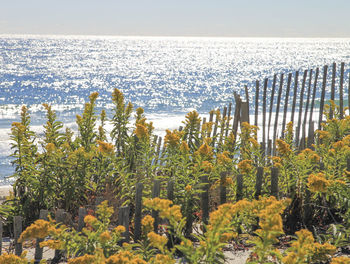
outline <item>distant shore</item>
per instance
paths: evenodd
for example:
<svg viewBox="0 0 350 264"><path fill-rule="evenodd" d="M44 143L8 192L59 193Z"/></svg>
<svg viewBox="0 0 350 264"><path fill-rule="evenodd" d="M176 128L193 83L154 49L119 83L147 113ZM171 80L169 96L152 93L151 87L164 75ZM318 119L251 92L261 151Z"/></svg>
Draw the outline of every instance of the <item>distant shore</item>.
<svg viewBox="0 0 350 264"><path fill-rule="evenodd" d="M0 203L5 200L8 195L9 195L10 191L12 188L12 186L8 185L4 185L6 186L0 186Z"/></svg>

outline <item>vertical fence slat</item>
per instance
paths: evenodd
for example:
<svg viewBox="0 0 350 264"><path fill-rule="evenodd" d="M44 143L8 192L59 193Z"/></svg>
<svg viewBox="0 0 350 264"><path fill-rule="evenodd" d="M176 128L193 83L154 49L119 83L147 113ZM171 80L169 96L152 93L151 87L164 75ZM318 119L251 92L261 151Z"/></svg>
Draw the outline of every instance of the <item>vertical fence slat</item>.
<svg viewBox="0 0 350 264"><path fill-rule="evenodd" d="M240 118L241 124L244 122L249 122L249 106L247 102L241 102L241 114Z"/></svg>
<svg viewBox="0 0 350 264"><path fill-rule="evenodd" d="M202 176L201 180L202 180L203 187L201 195L201 199L202 215L202 219L204 224L206 225L208 224L209 216L209 180L207 175L203 176Z"/></svg>
<svg viewBox="0 0 350 264"><path fill-rule="evenodd" d="M350 114L350 72L349 70L348 83L348 106L349 116Z"/></svg>
<svg viewBox="0 0 350 264"><path fill-rule="evenodd" d="M263 174L264 168L262 167L258 167L257 170L256 178L255 193L255 199L258 199L261 194L263 178Z"/></svg>
<svg viewBox="0 0 350 264"><path fill-rule="evenodd" d="M62 209L57 209L55 213L55 219L57 224L65 222L64 221L64 210ZM63 252L62 250L55 250L54 255L54 257L52 261L54 263L59 263L60 259L62 258Z"/></svg>
<svg viewBox="0 0 350 264"><path fill-rule="evenodd" d="M278 95L276 107L275 116L274 130L273 135L273 154L275 154L275 145L277 134L277 130L279 114L280 105L281 97L283 86L283 81L284 77L283 72L280 77L280 81Z"/></svg>
<svg viewBox="0 0 350 264"><path fill-rule="evenodd" d="M339 95L339 105L340 115L340 119L343 119L344 117L343 113L344 109L343 100L343 93L344 77L344 69L345 65L343 61L341 64L340 74L340 78Z"/></svg>
<svg viewBox="0 0 350 264"><path fill-rule="evenodd" d="M127 242L127 244L130 240L129 227L129 220L130 210L129 206L119 207L118 218L118 224L124 226L125 228L125 232L121 235L125 238L119 243L122 244L123 242Z"/></svg>
<svg viewBox="0 0 350 264"><path fill-rule="evenodd" d="M302 85L300 93L299 110L298 121L296 133L296 144L298 147L299 143L299 140L301 127L302 115L303 103L305 87L308 70L304 70Z"/></svg>
<svg viewBox="0 0 350 264"><path fill-rule="evenodd" d="M320 131L321 127L323 116L324 102L326 89L327 77L328 66L326 65L325 64L323 71L323 78L321 94L320 102L319 113L318 129L319 129Z"/></svg>
<svg viewBox="0 0 350 264"><path fill-rule="evenodd" d="M36 244L34 258L35 259L34 263L40 263L41 259L42 261L43 253L43 248L40 247L40 243L45 239L39 239L39 237L36 241ZM48 220L48 210L40 210L39 219Z"/></svg>
<svg viewBox="0 0 350 264"><path fill-rule="evenodd" d="M319 72L319 68L316 68L315 77L313 88L313 91L310 110L309 125L313 120L313 112L315 101L316 91L318 78Z"/></svg>
<svg viewBox="0 0 350 264"><path fill-rule="evenodd" d="M237 94L235 97L235 110L233 122L232 130L235 137L236 139L237 135L238 125L240 120L241 106L241 101L239 96Z"/></svg>
<svg viewBox="0 0 350 264"><path fill-rule="evenodd" d="M135 210L134 229L134 239L135 241L139 241L141 237L141 227L142 209L142 200L143 184L140 182L136 184L135 204Z"/></svg>
<svg viewBox="0 0 350 264"><path fill-rule="evenodd" d="M258 124L258 116L259 100L259 82L257 79L256 83L256 87L255 100L255 114L254 125L257 126Z"/></svg>
<svg viewBox="0 0 350 264"><path fill-rule="evenodd" d="M226 203L226 182L227 172L225 171L223 172L221 172L220 177L220 204L222 204Z"/></svg>
<svg viewBox="0 0 350 264"><path fill-rule="evenodd" d="M14 216L14 232L15 254L16 256L20 256L22 253L22 243L19 243L18 240L22 231L22 224L23 218L20 216Z"/></svg>
<svg viewBox="0 0 350 264"><path fill-rule="evenodd" d="M332 65L332 74L331 91L331 100L335 101L335 86L336 70L336 64L335 61ZM330 118L333 118L333 111L331 107L330 110Z"/></svg>
<svg viewBox="0 0 350 264"><path fill-rule="evenodd" d="M155 198L160 196L160 180L154 180L154 183L152 193L152 198ZM152 211L152 216L154 219L154 232L158 233L159 217L159 213L157 211L153 210Z"/></svg>
<svg viewBox="0 0 350 264"><path fill-rule="evenodd" d="M0 222L0 256L2 253L2 246L3 238L2 240L3 232L3 223L1 219Z"/></svg>
<svg viewBox="0 0 350 264"><path fill-rule="evenodd" d="M285 96L284 109L283 117L282 128L282 139L284 136L284 132L286 125L286 121L288 106L289 97L291 82L292 77L292 73L289 73L288 76L287 87Z"/></svg>
<svg viewBox="0 0 350 264"><path fill-rule="evenodd" d="M87 212L86 208L80 207L78 213L78 227L77 231L80 232L81 232L84 227L85 226L84 219L87 214Z"/></svg>
<svg viewBox="0 0 350 264"><path fill-rule="evenodd" d="M279 169L276 167L272 167L271 170L271 195L276 197L277 199L279 198L278 191L279 193L278 187L278 183Z"/></svg>
<svg viewBox="0 0 350 264"><path fill-rule="evenodd" d="M268 123L268 128L267 141L269 141L270 137L271 124L272 114L274 98L275 90L277 76L278 75L274 74L272 86L272 88L270 102L269 116Z"/></svg>
<svg viewBox="0 0 350 264"><path fill-rule="evenodd" d="M243 196L243 176L242 174L238 174L237 176L236 183L236 199L237 201L242 200Z"/></svg>
<svg viewBox="0 0 350 264"><path fill-rule="evenodd" d="M264 81L263 96L263 129L262 133L263 141L263 145L264 151L266 148L266 98L267 90L268 80L266 77Z"/></svg>
<svg viewBox="0 0 350 264"><path fill-rule="evenodd" d="M232 108L232 104L231 102L229 103L228 112L226 126L226 130L225 137L227 137L229 132L229 125L231 116Z"/></svg>
<svg viewBox="0 0 350 264"><path fill-rule="evenodd" d="M297 96L297 92L299 76L299 71L296 71L295 74L294 88L293 93L293 100L292 107L291 120L294 124L294 118L296 103Z"/></svg>

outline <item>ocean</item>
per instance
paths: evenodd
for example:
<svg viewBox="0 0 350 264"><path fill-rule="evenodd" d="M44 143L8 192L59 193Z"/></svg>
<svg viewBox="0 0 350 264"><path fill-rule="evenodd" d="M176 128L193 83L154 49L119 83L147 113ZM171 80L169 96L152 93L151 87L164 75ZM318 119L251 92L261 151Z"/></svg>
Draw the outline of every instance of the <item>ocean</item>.
<svg viewBox="0 0 350 264"><path fill-rule="evenodd" d="M11 179L6 178L14 172L9 157L11 153L9 135L12 122L19 120L20 109L22 105L28 105L32 118L32 128L40 136L45 119L42 103L51 104L56 111L58 119L75 130L75 115L81 113L89 94L95 91L99 92L97 113L103 108L108 110L112 109L111 94L114 88L120 89L124 94L127 101L131 101L135 107L144 107L147 118L154 121L157 134L162 134L166 128L178 128L187 112L195 109L204 116L212 109L222 107L234 101L233 91L244 97L243 85L248 85L250 102L254 99L254 86L255 80L267 77L271 79L275 73L285 73L319 67L327 64L345 62L345 95L347 99L350 58L350 39L293 39L271 38L200 38L178 37L122 37L100 36L45 36L23 35L0 35L0 185L11 183Z"/></svg>

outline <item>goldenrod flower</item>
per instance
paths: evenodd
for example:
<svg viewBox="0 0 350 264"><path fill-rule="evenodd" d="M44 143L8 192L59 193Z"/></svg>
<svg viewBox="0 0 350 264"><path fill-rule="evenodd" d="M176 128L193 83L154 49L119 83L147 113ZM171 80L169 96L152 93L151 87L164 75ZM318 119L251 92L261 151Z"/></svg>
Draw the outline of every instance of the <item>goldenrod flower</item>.
<svg viewBox="0 0 350 264"><path fill-rule="evenodd" d="M137 254L138 255L134 255L132 252L128 251L124 250L126 251L122 251L115 255L109 257L103 264L147 264L147 262L143 260L141 256Z"/></svg>
<svg viewBox="0 0 350 264"><path fill-rule="evenodd" d="M114 153L114 148L113 144L105 142L98 140L97 141L98 145L99 143L98 151L103 154L109 155Z"/></svg>
<svg viewBox="0 0 350 264"><path fill-rule="evenodd" d="M50 222L40 219L38 220L37 220L32 224L28 227L26 229L21 235L19 239L19 242L22 242L27 239L40 238L42 239L46 237L50 234L50 232L54 231L55 228L52 226Z"/></svg>
<svg viewBox="0 0 350 264"><path fill-rule="evenodd" d="M279 153L283 155L287 156L292 153L292 151L289 144L284 141L280 139L277 139L276 142L278 154Z"/></svg>
<svg viewBox="0 0 350 264"><path fill-rule="evenodd" d="M147 138L148 136L148 128L145 126L141 124L136 124L136 126L135 133L137 137L141 140Z"/></svg>
<svg viewBox="0 0 350 264"><path fill-rule="evenodd" d="M105 243L112 239L111 235L110 235L109 231L105 231L101 233L99 237L102 243Z"/></svg>
<svg viewBox="0 0 350 264"><path fill-rule="evenodd" d="M222 165L228 165L232 163L232 159L229 158L229 153L228 151L224 151L223 153L217 155L218 163Z"/></svg>
<svg viewBox="0 0 350 264"><path fill-rule="evenodd" d="M63 249L64 245L62 241L58 240L54 240L50 239L51 240L47 240L40 243L40 247L49 247L51 249L59 250Z"/></svg>
<svg viewBox="0 0 350 264"><path fill-rule="evenodd" d="M166 237L159 235L152 231L147 234L147 236L150 241L150 245L157 248L161 250L163 250L163 249L166 244L168 240Z"/></svg>
<svg viewBox="0 0 350 264"><path fill-rule="evenodd" d="M182 141L180 147L180 151L185 154L186 154L188 153L190 149L188 145L185 141Z"/></svg>
<svg viewBox="0 0 350 264"><path fill-rule="evenodd" d="M192 190L192 186L190 185L188 185L185 187L185 191L190 192Z"/></svg>
<svg viewBox="0 0 350 264"><path fill-rule="evenodd" d="M204 171L208 173L212 171L214 167L212 163L208 161L203 161L201 165L201 167Z"/></svg>
<svg viewBox="0 0 350 264"><path fill-rule="evenodd" d="M204 158L211 159L213 155L212 147L208 145L207 141L206 140L199 148L197 151L198 154Z"/></svg>
<svg viewBox="0 0 350 264"><path fill-rule="evenodd" d="M333 258L331 264L350 264L350 258L345 256L343 256L339 257Z"/></svg>
<svg viewBox="0 0 350 264"><path fill-rule="evenodd" d="M241 173L247 174L250 173L253 168L252 164L252 160L243 160L239 162L238 165L237 165Z"/></svg>
<svg viewBox="0 0 350 264"><path fill-rule="evenodd" d="M308 176L308 184L309 190L313 192L322 192L322 193L326 192L329 185L330 185L330 181L326 179L324 174L322 173L318 173L317 175L313 174L310 174L309 178Z"/></svg>
<svg viewBox="0 0 350 264"><path fill-rule="evenodd" d="M149 233L154 227L154 221L155 221L153 217L149 215L147 215L142 219L141 223L144 229L145 234L146 233Z"/></svg>
<svg viewBox="0 0 350 264"><path fill-rule="evenodd" d="M94 224L98 221L97 218L91 215L86 215L84 218L84 222L87 224L93 225Z"/></svg>
<svg viewBox="0 0 350 264"><path fill-rule="evenodd" d="M157 254L154 260L155 261L151 263L158 264L174 264L176 263L175 259L171 258L170 256L162 254Z"/></svg>
<svg viewBox="0 0 350 264"><path fill-rule="evenodd" d="M126 230L124 226L120 225L119 225L115 228L114 229L115 232L120 234L125 232Z"/></svg>
<svg viewBox="0 0 350 264"><path fill-rule="evenodd" d="M166 146L177 147L180 143L180 135L178 131L176 130L175 129L172 133L171 131L167 129L166 132L166 136L164 138L164 142Z"/></svg>

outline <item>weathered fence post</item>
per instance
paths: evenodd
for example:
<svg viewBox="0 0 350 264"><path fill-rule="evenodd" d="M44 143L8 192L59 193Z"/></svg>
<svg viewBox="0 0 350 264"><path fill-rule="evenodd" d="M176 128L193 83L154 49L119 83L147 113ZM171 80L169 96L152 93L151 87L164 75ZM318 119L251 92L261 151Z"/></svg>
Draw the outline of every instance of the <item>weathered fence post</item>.
<svg viewBox="0 0 350 264"><path fill-rule="evenodd" d="M201 177L202 182L203 186L203 190L201 194L201 199L202 215L202 219L204 224L206 225L208 224L209 214L209 183L208 176L206 175Z"/></svg>
<svg viewBox="0 0 350 264"><path fill-rule="evenodd" d="M344 117L343 113L344 109L343 102L343 93L344 77L344 67L345 65L343 61L341 64L340 80L339 93L339 105L340 115L340 119L343 119Z"/></svg>
<svg viewBox="0 0 350 264"><path fill-rule="evenodd" d="M326 64L324 67L323 73L323 77L322 88L320 101L319 114L319 118L318 129L321 130L321 127L323 116L324 102L326 89L327 75L328 67Z"/></svg>
<svg viewBox="0 0 350 264"><path fill-rule="evenodd" d="M2 253L2 242L3 228L3 223L1 219L0 222L0 256Z"/></svg>
<svg viewBox="0 0 350 264"><path fill-rule="evenodd" d="M282 128L282 138L284 138L284 132L286 125L286 121L288 106L289 97L291 82L292 77L292 73L290 73L288 74L287 87L285 96L284 109L283 115Z"/></svg>
<svg viewBox="0 0 350 264"><path fill-rule="evenodd" d="M297 92L299 76L299 71L296 71L295 73L295 77L293 93L293 101L292 106L291 121L294 125L294 118L296 103L297 96Z"/></svg>
<svg viewBox="0 0 350 264"><path fill-rule="evenodd" d="M237 176L236 195L236 199L237 201L242 200L243 196L243 176L242 174L238 174Z"/></svg>
<svg viewBox="0 0 350 264"><path fill-rule="evenodd" d="M249 106L247 102L241 102L241 114L240 118L241 124L244 122L249 122Z"/></svg>
<svg viewBox="0 0 350 264"><path fill-rule="evenodd" d="M334 103L335 97L335 86L336 70L336 63L334 62L332 66L332 74L331 91L331 99ZM330 117L332 120L333 116L333 110L334 109L330 108Z"/></svg>
<svg viewBox="0 0 350 264"><path fill-rule="evenodd" d="M41 260L43 256L43 248L40 247L40 243L45 239L42 239L38 238L37 240L36 238L36 243L34 259L35 259L34 263L40 263ZM39 219L48 220L48 210L40 210Z"/></svg>
<svg viewBox="0 0 350 264"><path fill-rule="evenodd" d="M155 198L160 196L160 180L154 180L154 183L152 193L152 198ZM153 210L152 211L152 216L154 219L154 232L158 233L159 217L159 213L157 211Z"/></svg>
<svg viewBox="0 0 350 264"><path fill-rule="evenodd" d="M222 204L226 203L226 181L227 173L228 172L224 171L222 173L221 171L220 178L220 204Z"/></svg>
<svg viewBox="0 0 350 264"><path fill-rule="evenodd" d="M135 206L135 210L134 229L134 241L139 241L141 237L141 227L142 209L142 200L143 184L139 182L139 183L136 184Z"/></svg>
<svg viewBox="0 0 350 264"><path fill-rule="evenodd" d="M276 146L275 142L277 138L277 129L279 114L280 105L281 97L283 86L283 79L284 77L283 72L280 77L280 81L278 95L276 107L275 116L274 128L273 137L273 155L275 155L276 149L275 151Z"/></svg>
<svg viewBox="0 0 350 264"><path fill-rule="evenodd" d="M14 216L14 231L15 255L20 256L22 253L22 243L19 243L18 240L22 231L22 224L23 218L20 216Z"/></svg>
<svg viewBox="0 0 350 264"><path fill-rule="evenodd" d="M255 114L254 125L257 126L258 126L258 116L259 100L259 82L257 79L256 83L256 87L255 102Z"/></svg>
<svg viewBox="0 0 350 264"><path fill-rule="evenodd" d="M62 209L57 209L55 213L55 219L57 224L65 222L64 221L64 210ZM52 259L52 263L59 263L60 259L62 258L63 252L62 250L55 250L54 254L54 258Z"/></svg>
<svg viewBox="0 0 350 264"><path fill-rule="evenodd" d="M306 69L304 72L302 84L300 95L299 108L298 122L297 126L296 135L296 140L295 140L297 148L299 146L300 134L301 127L302 115L303 103L305 87L307 75L308 71ZM307 103L308 105L308 102Z"/></svg>
<svg viewBox="0 0 350 264"><path fill-rule="evenodd" d="M263 180L263 176L264 168L262 167L258 167L257 170L256 178L255 193L255 199L258 199L261 194L262 184Z"/></svg>
<svg viewBox="0 0 350 264"><path fill-rule="evenodd" d="M279 198L278 191L279 193L278 187L278 183L279 169L276 167L272 167L271 170L271 195L276 197L277 200Z"/></svg>
<svg viewBox="0 0 350 264"><path fill-rule="evenodd" d="M267 138L269 142L270 139L270 134L272 114L274 98L275 90L277 76L278 75L274 74L272 86L271 96L270 103L269 115L268 124L268 133ZM270 155L269 153L268 155Z"/></svg>
<svg viewBox="0 0 350 264"><path fill-rule="evenodd" d="M127 244L130 240L129 227L129 218L130 210L129 206L125 206L123 207L119 207L118 218L118 225L121 225L125 227L125 232L122 234L124 238L121 242L121 245L123 242L127 242Z"/></svg>
<svg viewBox="0 0 350 264"><path fill-rule="evenodd" d="M78 213L78 226L77 231L80 232L81 232L84 227L85 226L84 219L87 214L87 212L86 208L80 207Z"/></svg>
<svg viewBox="0 0 350 264"><path fill-rule="evenodd" d="M264 152L265 154L266 146L266 100L267 92L268 80L266 77L264 81L263 94L263 124L263 129L262 133Z"/></svg>
<svg viewBox="0 0 350 264"><path fill-rule="evenodd" d="M169 180L167 186L167 199L173 201L174 199L174 182L173 180Z"/></svg>

